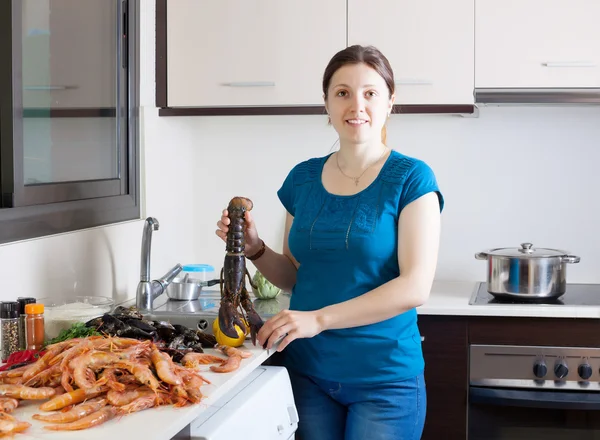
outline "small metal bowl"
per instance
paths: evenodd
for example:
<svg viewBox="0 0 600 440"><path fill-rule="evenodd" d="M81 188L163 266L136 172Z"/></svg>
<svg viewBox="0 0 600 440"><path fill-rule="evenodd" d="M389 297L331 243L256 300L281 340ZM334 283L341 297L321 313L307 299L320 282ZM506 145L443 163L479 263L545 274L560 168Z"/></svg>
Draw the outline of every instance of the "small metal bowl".
<svg viewBox="0 0 600 440"><path fill-rule="evenodd" d="M220 283L219 278L207 281L192 281L174 280L167 286L166 295L171 299L179 301L190 301L197 300L200 296L203 287L209 287Z"/></svg>

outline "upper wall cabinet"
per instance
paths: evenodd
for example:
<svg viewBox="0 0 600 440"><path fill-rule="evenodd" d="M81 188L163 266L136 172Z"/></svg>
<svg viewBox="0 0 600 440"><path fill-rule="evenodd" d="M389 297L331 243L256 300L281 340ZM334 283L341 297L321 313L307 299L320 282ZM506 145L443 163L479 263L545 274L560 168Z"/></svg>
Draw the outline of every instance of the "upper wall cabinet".
<svg viewBox="0 0 600 440"><path fill-rule="evenodd" d="M373 0L365 7L365 0L348 0L348 44L370 44L376 46L385 54L393 68L396 82L396 104L472 104L474 100L474 0Z"/></svg>
<svg viewBox="0 0 600 440"><path fill-rule="evenodd" d="M297 106L323 105L321 84L322 75L329 59L346 44L346 0L305 0L299 1L263 0L218 0L177 0L166 2L167 30L167 107Z"/></svg>
<svg viewBox="0 0 600 440"><path fill-rule="evenodd" d="M600 87L600 0L476 0L476 88L579 88Z"/></svg>

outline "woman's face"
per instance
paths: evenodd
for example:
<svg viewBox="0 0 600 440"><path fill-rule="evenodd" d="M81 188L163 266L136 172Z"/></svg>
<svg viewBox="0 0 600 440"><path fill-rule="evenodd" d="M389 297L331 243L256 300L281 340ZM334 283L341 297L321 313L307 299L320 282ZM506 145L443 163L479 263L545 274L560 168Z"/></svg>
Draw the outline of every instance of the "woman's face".
<svg viewBox="0 0 600 440"><path fill-rule="evenodd" d="M364 63L346 65L337 70L331 79L325 104L333 126L340 136L340 140L357 144L381 141L381 131L393 106L394 96L390 98L387 86L383 78L373 69Z"/></svg>

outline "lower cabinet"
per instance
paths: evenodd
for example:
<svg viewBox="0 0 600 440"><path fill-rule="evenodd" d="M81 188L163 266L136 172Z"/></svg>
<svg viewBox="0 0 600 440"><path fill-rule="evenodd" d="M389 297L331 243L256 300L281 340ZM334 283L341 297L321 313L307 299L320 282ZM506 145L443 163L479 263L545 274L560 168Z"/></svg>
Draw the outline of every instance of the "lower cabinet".
<svg viewBox="0 0 600 440"><path fill-rule="evenodd" d="M425 379L428 399L426 420L422 440L459 439L466 439L467 419L468 356L468 322L466 317L460 317L432 315L419 315L418 320L419 327L423 341L422 345L425 362Z"/></svg>

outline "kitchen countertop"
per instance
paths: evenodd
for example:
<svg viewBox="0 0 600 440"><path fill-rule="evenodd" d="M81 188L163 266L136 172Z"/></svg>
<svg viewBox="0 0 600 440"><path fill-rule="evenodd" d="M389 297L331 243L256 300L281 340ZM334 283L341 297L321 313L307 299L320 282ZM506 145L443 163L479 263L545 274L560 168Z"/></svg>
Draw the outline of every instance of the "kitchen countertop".
<svg viewBox="0 0 600 440"><path fill-rule="evenodd" d="M242 348L252 352L252 356L243 360L240 366L236 371L229 373L215 373L210 371L208 365L204 365L199 368L202 375L212 384L205 384L201 389L206 397L198 404L181 408L176 408L172 405L149 409L110 420L97 427L79 431L50 431L43 428L47 423L32 419L32 414L41 413L39 406L43 401L27 401L24 406L18 408L12 414L20 420L31 423L32 427L16 437L25 440L41 439L50 440L66 440L75 439L98 440L136 438L158 440L169 440L197 418L205 411L215 410L214 404L225 394L236 386L254 370L267 360L275 351L275 349L267 350L253 346L248 339ZM214 350L205 350L208 354Z"/></svg>
<svg viewBox="0 0 600 440"><path fill-rule="evenodd" d="M433 284L429 299L425 304L417 308L417 313L421 315L490 316L521 317L576 318L593 318L600 319L600 306L582 305L526 304L497 304L473 305L469 304L471 297L479 287L480 281L442 281L436 280ZM204 291L198 301L183 302L177 301L169 301L163 296L158 299L155 310L182 313L195 313L202 312L217 315L219 303L219 291ZM255 307L263 319L267 319L279 311L289 307L290 295L282 292L275 300L254 300Z"/></svg>
<svg viewBox="0 0 600 440"><path fill-rule="evenodd" d="M576 318L600 318L600 306L578 306L543 304L509 304L473 305L469 304L471 297L479 286L479 282L447 281L434 281L429 299L425 304L417 308L418 314L423 315L485 316L518 317Z"/></svg>

